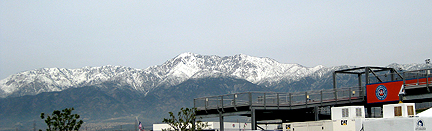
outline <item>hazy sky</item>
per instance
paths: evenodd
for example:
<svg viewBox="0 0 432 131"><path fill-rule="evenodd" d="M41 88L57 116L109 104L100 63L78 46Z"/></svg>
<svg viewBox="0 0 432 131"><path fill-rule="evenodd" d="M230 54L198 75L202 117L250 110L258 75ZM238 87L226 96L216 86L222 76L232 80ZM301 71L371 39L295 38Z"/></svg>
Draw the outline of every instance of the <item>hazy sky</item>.
<svg viewBox="0 0 432 131"><path fill-rule="evenodd" d="M432 0L405 1L400 0L366 1L350 0L332 1L307 1L303 0L273 1L265 0L261 1L243 0L245 1L222 0L212 1L206 0L186 1L182 0L170 1L128 1L122 0L114 1L100 0L83 1L79 0L62 1L52 0L31 1L23 0L1 0L0 5L0 79L19 72L48 67L77 68L89 66L118 65L143 69L154 65L158 65L184 52L189 52L206 55L232 56L240 53L253 56L272 58L282 63L297 63L309 67L319 65L330 66L347 65L364 66L368 65L385 66L392 63L424 63L425 58L432 58Z"/></svg>

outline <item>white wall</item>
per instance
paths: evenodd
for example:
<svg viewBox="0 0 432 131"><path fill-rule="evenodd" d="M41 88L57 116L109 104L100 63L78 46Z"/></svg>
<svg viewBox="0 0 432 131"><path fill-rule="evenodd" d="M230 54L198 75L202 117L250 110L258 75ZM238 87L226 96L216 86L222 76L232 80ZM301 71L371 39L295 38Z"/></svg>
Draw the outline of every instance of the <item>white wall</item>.
<svg viewBox="0 0 432 131"><path fill-rule="evenodd" d="M342 107L332 107L331 110L331 118L332 120L349 119L361 118L365 118L365 111L363 106L346 106ZM348 117L343 117L342 114L342 110L344 109L348 109L348 115L349 113ZM359 108L361 109L361 116L356 116L356 109Z"/></svg>
<svg viewBox="0 0 432 131"><path fill-rule="evenodd" d="M414 112L413 112L415 117L416 114L415 109L415 103L401 103L397 104L393 104L383 105L383 118L395 118L394 109L394 107L400 106L402 109L402 116L399 117L409 117L408 112L407 106L413 106Z"/></svg>
<svg viewBox="0 0 432 131"><path fill-rule="evenodd" d="M432 131L432 117L410 117L408 118L389 118L377 119L363 122L364 127L364 131ZM422 123L424 124L419 124Z"/></svg>

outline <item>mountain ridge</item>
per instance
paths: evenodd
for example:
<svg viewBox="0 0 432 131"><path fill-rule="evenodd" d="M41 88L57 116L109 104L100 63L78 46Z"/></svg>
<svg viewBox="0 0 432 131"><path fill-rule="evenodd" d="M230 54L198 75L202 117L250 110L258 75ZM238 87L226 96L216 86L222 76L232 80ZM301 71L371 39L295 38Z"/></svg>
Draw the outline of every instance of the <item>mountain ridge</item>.
<svg viewBox="0 0 432 131"><path fill-rule="evenodd" d="M98 67L85 67L76 69L56 68L45 68L21 72L10 76L0 81L0 97L14 96L33 95L43 92L60 91L68 88L75 87L88 86L100 84L109 81L116 81L121 85L128 85L134 89L145 94L154 88L162 86L171 86L176 85L191 78L200 78L212 76L228 76L246 80L259 85L264 84L271 85L272 82L284 79L294 80L305 75L309 75L318 70L324 68L324 66L318 66L310 68L297 64L284 64L272 59L264 57L256 57L240 54L233 56L227 56L223 57L212 55L200 55L192 53L183 53L159 65L153 66L146 69L139 69L122 66L114 66L110 65Z"/></svg>
<svg viewBox="0 0 432 131"><path fill-rule="evenodd" d="M97 85L106 82L114 82L120 87L127 87L147 95L153 89L161 87L169 87L177 85L189 79L194 78L219 77L232 77L238 79L243 79L258 85L271 88L281 88L279 84L299 81L306 78L316 80L329 75L332 71L355 67L346 65L339 66L327 67L320 65L313 67L306 67L299 64L291 64L281 63L273 59L266 57L257 57L241 54L231 56L201 55L188 52L179 55L159 65L152 66L145 69L139 69L122 66L114 66L110 65L98 67L85 67L76 69L56 68L43 68L34 70L26 71L12 75L4 79L0 80L0 98L11 97L15 97L27 95L35 95L44 92L61 91L70 88L74 88ZM429 66L425 64L401 64L392 63L387 67L406 70L419 69ZM316 85L320 83L313 83L310 85Z"/></svg>

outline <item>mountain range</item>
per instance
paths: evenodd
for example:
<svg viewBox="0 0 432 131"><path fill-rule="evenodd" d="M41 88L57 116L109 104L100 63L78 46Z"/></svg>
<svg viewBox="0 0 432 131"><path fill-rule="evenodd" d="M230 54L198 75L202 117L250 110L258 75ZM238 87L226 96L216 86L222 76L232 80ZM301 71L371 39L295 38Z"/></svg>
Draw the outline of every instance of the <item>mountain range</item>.
<svg viewBox="0 0 432 131"><path fill-rule="evenodd" d="M127 86L137 91L145 94L155 88L163 86L170 86L177 85L191 78L222 77L230 77L247 80L252 83L266 87L273 86L281 81L296 81L302 78L312 76L318 78L322 77L326 73L331 70L322 66L318 66L310 68L302 66L298 64L283 64L269 58L261 58L244 55L243 54L232 56L223 57L215 56L206 56L190 53L184 53L162 64L144 69L137 69L120 66L86 67L78 69L52 68L46 68L22 72L8 77L0 81L0 97L14 97L28 95L35 95L44 92L61 91L69 88L96 85L106 82L111 82L115 81L120 86Z"/></svg>
<svg viewBox="0 0 432 131"><path fill-rule="evenodd" d="M169 111L178 111L180 107L193 107L193 98L239 92L256 91L297 92L297 91L316 90L332 88L332 71L356 67L346 65L330 67L325 67L321 65L313 67L306 67L299 64L284 64L270 58L255 57L242 54L222 57L213 55L202 55L191 53L183 53L161 64L144 69L138 69L120 66L85 67L77 69L53 68L45 68L27 71L12 75L0 81L0 127L9 127L4 129L25 128L23 123L37 121L38 125L43 125L42 119L38 118L41 112L46 113L70 107L74 107L77 113L81 114L88 127L97 127L93 123L112 123L112 126L133 122L137 117L149 126L153 123L161 122L163 118L167 116ZM432 68L430 64L398 64L394 63L387 66L393 68L403 70L412 70L428 68ZM346 76L347 81L337 84L341 86L351 86L355 80L350 81Z"/></svg>

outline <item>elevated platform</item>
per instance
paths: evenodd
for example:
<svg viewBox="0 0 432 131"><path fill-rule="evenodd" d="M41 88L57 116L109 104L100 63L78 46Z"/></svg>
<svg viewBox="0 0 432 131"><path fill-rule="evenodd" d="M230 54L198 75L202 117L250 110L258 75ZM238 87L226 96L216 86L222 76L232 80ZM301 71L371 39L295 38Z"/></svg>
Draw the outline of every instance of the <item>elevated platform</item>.
<svg viewBox="0 0 432 131"><path fill-rule="evenodd" d="M361 95L363 91L359 86L354 88L345 88L324 90L303 92L287 93L263 92L251 92L231 94L211 97L197 98L193 101L198 111L196 113L198 117L220 117L221 120L225 116L247 116L252 118L252 127L256 126L257 121L270 120L274 120L279 119L283 122L296 121L307 121L323 119L329 119L330 115L330 107L334 106L355 105L364 105L364 96Z"/></svg>
<svg viewBox="0 0 432 131"><path fill-rule="evenodd" d="M403 72L403 78L404 76L403 82L404 88L404 92L402 100L404 101L411 102L425 102L432 101L432 74L431 75L432 69L422 69L424 70L419 70L409 71Z"/></svg>
<svg viewBox="0 0 432 131"><path fill-rule="evenodd" d="M219 117L220 122L223 123L224 116L246 116L251 117L251 124L253 130L257 129L257 121L270 120L282 120L282 122L292 122L311 121L323 119L329 119L330 115L330 107L340 106L363 105L368 109L366 114L370 115L372 106L378 107L390 103L397 103L398 101L417 102L432 101L432 95L430 87L432 82L431 69L404 72L401 76L394 68L375 67L360 67L358 68L346 69L333 72L333 89L322 90L301 92L284 93L268 92L247 92L199 98L194 99L194 107L198 110L196 113L197 117ZM353 74L358 76L358 86L349 88L338 88L336 76L341 73L350 75ZM221 124L221 130L224 126ZM402 96L400 92L404 93Z"/></svg>

